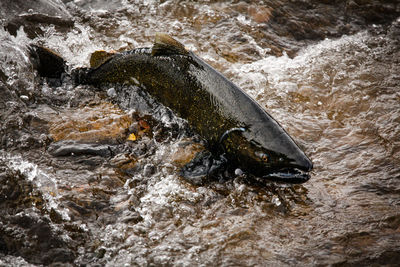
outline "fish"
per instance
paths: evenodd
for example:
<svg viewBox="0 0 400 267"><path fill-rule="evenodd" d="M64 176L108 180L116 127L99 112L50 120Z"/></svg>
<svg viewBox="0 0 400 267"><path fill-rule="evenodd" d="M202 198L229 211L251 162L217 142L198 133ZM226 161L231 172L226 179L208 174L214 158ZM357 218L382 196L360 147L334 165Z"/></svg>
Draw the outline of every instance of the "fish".
<svg viewBox="0 0 400 267"><path fill-rule="evenodd" d="M313 164L292 138L275 119L244 91L170 35L163 33L156 33L153 47L138 48L130 51L94 54L94 59L91 68L81 70L76 72L75 79L77 83L98 86L110 84L135 85L143 89L158 102L172 110L177 116L186 120L192 129L206 141L208 150L214 155L222 155L231 166L235 166L246 173L268 180L289 183L302 183L309 180ZM102 59L101 54L107 55Z"/></svg>

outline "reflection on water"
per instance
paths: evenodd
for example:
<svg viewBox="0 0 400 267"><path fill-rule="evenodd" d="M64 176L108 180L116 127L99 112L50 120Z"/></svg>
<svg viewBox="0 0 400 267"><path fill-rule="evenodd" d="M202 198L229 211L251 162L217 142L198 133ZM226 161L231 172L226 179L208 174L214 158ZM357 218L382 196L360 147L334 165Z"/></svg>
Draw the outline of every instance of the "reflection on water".
<svg viewBox="0 0 400 267"><path fill-rule="evenodd" d="M278 120L311 158L315 166L310 180L302 185L260 184L247 181L243 174L226 181L213 181L203 186L192 186L179 177L179 153L199 150L198 140L186 131L186 125L174 117L163 120L156 107L154 118L139 114L139 120L132 120L133 111L122 102L123 111L108 103L84 108L90 99L97 99L97 103L113 100L105 94L67 83L55 89L39 83L29 67L24 47L29 41L22 31L14 38L1 29L0 67L6 84L17 92L19 100L4 102L6 107L18 107L29 115L21 118L19 129L26 127L50 137L41 143L27 144L23 151L11 144L24 144L21 138L7 135L8 151L0 158L9 168L22 171L43 196L48 212L55 209L62 217L61 221L51 220L50 225L62 230L67 240L74 240L75 264L140 265L224 265L297 265L396 264L400 256L400 141L400 108L399 19L388 26L369 26L369 30L319 41L291 41L283 45L289 37L274 33L274 5L257 7L243 2L202 4L189 2L124 1L108 4L104 1L64 1L77 22L72 30L63 34L50 27L39 41L63 55L72 67L88 65L90 53L97 49L120 50L150 45L155 31L169 32L250 94ZM104 130L106 136L119 136L108 157L78 155L54 157L46 152L51 142L70 137L87 136L88 127ZM137 132L140 120L155 121L149 126L153 132L137 140L125 140L129 134ZM1 264L24 264L16 252L0 260ZM5 119L1 130L12 127L18 128L17 124ZM78 114L85 114L82 119L93 123L79 123ZM89 142L91 147L98 145L91 134ZM76 241L83 231L87 235L85 240ZM10 225L2 225L0 229L3 234ZM265 28L268 21L273 29ZM108 127L99 124L109 121ZM45 97L58 100L53 103Z"/></svg>

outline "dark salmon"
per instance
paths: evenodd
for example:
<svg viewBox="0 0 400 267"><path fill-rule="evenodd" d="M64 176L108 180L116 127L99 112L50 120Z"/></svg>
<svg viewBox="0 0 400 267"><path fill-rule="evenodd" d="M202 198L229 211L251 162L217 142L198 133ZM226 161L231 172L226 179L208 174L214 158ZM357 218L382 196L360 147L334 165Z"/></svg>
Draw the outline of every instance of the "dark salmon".
<svg viewBox="0 0 400 267"><path fill-rule="evenodd" d="M306 182L309 178L308 172L314 167L310 160L289 135L258 103L220 73L191 52L186 50L183 45L168 35L159 33L152 48L141 48L120 53L107 53L103 51L94 54L91 61L92 68L75 72L79 83L91 84L95 86L105 84L131 84L139 86L162 104L174 111L180 117L187 120L190 126L208 142L209 148L214 154L222 154L231 163L249 173L269 179L297 183Z"/></svg>

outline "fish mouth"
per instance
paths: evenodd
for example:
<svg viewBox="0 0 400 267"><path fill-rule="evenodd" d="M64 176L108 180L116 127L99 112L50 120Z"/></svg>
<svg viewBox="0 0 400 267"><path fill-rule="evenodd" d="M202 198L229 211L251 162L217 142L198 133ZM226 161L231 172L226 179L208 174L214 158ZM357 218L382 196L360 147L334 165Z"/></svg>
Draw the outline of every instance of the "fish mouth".
<svg viewBox="0 0 400 267"><path fill-rule="evenodd" d="M310 174L306 171L301 170L297 168L283 168L285 169L280 169L272 172L266 175L262 176L263 178L276 182L285 183L300 184L306 182L310 179Z"/></svg>

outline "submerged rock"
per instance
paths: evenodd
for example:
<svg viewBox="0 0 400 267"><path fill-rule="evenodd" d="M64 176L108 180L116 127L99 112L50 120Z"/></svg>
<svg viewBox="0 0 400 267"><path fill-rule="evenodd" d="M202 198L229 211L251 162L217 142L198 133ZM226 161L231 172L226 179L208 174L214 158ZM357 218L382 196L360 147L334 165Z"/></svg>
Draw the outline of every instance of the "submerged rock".
<svg viewBox="0 0 400 267"><path fill-rule="evenodd" d="M123 141L127 135L128 129L134 121L131 114L123 111L113 104L105 102L100 103L80 108L65 109L56 116L54 116L50 122L49 132L54 141L69 140L78 140L82 142L111 143L116 143L118 140Z"/></svg>
<svg viewBox="0 0 400 267"><path fill-rule="evenodd" d="M65 140L67 141L62 141L51 144L48 150L51 155L55 156L59 156L82 155L96 155L104 157L112 155L108 145L103 145L90 144L78 143L80 142Z"/></svg>
<svg viewBox="0 0 400 267"><path fill-rule="evenodd" d="M394 0L387 1L369 0L363 1L359 0L353 1L340 0L336 1L316 0L310 0L306 1L279 1L279 3L270 0L266 5L272 10L272 15L270 19L260 26L265 37L270 40L271 44L286 51L289 56L293 56L304 44L308 44L312 41L322 40L326 38L336 38L346 34L353 34L365 28L367 24L380 23L390 23L400 15L400 5L398 1ZM284 43L279 41L283 37L288 41Z"/></svg>

